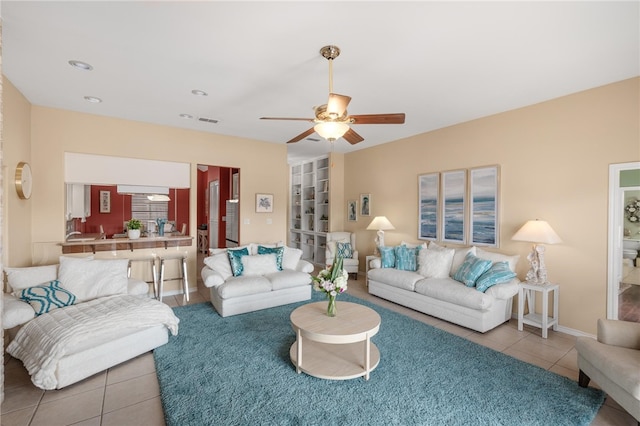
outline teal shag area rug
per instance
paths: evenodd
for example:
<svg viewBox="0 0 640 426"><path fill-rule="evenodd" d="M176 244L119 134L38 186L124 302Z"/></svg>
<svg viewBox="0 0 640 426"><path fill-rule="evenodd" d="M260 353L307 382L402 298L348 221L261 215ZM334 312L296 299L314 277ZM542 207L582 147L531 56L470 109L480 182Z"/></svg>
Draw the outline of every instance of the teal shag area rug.
<svg viewBox="0 0 640 426"><path fill-rule="evenodd" d="M170 336L169 343L154 350L154 356L167 426L210 425L557 425L588 425L594 418L604 399L604 392L593 388L580 388L576 382L381 307L348 295L341 295L338 302L338 318L340 301L356 302L372 308L380 314L382 321L379 333L372 340L380 350L380 363L367 382L362 378L343 381L325 380L297 373L289 357L289 348L296 339L288 317L297 306L323 299L322 294L314 292L313 300L225 318L221 318L209 303L173 308L180 321L179 336Z"/></svg>

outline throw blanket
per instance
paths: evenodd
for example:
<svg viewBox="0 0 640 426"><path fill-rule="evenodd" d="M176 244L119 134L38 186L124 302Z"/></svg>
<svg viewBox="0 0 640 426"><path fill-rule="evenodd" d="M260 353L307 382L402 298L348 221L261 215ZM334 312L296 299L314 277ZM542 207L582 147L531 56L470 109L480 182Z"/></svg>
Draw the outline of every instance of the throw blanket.
<svg viewBox="0 0 640 426"><path fill-rule="evenodd" d="M89 338L95 338L101 335L112 335L115 328L137 330L163 324L170 330L173 335L177 334L179 321L170 307L156 300L127 295L117 295L97 299L63 308L56 309L33 319L21 328L14 339L7 348L7 352L14 357L22 360L35 385L46 390L57 388L57 379L55 374L58 361L66 355L69 347L73 347Z"/></svg>

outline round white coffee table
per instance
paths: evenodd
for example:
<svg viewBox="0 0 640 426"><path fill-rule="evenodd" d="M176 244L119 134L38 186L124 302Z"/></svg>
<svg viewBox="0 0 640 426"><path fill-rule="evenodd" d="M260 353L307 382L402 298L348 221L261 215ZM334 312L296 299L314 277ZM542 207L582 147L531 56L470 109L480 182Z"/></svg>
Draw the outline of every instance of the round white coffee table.
<svg viewBox="0 0 640 426"><path fill-rule="evenodd" d="M380 355L378 348L370 340L379 330L381 319L377 312L359 304L337 301L337 316L329 318L326 314L328 302L317 302L304 305L294 310L290 317L293 329L296 333L296 340L290 349L290 358L296 369L297 373L304 372L312 376L324 379L343 380L364 376L367 381L371 371L379 365Z"/></svg>

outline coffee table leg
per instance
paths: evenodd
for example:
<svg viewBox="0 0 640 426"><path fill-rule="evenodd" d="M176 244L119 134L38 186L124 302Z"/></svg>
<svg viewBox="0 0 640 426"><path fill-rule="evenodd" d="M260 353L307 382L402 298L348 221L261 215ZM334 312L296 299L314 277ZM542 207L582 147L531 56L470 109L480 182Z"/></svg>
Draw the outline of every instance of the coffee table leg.
<svg viewBox="0 0 640 426"><path fill-rule="evenodd" d="M302 357L302 340L301 331L299 328L296 333L297 353L297 360L296 371L299 375L301 373Z"/></svg>
<svg viewBox="0 0 640 426"><path fill-rule="evenodd" d="M370 337L367 333L367 337L365 343L365 380L369 380L370 370Z"/></svg>

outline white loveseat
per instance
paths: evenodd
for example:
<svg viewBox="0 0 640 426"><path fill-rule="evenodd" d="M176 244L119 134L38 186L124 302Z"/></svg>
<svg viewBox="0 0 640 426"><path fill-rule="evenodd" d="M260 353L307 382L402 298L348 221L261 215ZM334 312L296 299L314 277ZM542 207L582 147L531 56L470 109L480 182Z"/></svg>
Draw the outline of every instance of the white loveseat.
<svg viewBox="0 0 640 426"><path fill-rule="evenodd" d="M240 314L311 299L311 274L314 268L312 264L300 258L303 251L278 244L252 244L232 249L210 249L210 256L204 259L205 265L201 272L204 285L210 289L211 304L222 317Z"/></svg>
<svg viewBox="0 0 640 426"><path fill-rule="evenodd" d="M168 342L168 333L177 334L179 320L169 306L147 296L150 288L146 282L127 278L128 259L105 260L61 256L59 265L52 265L18 268L5 268L8 292L3 294L3 327L11 340L6 349L10 355L22 361L35 385L43 389L60 389L120 363L154 349Z"/></svg>
<svg viewBox="0 0 640 426"><path fill-rule="evenodd" d="M515 275L516 265L520 256L509 256L491 252L475 247L449 249L439 246L434 243L420 245L418 251L414 245L403 244L408 249L417 251L416 259L417 265L415 271L398 269L389 263L384 266L386 248L381 248L382 258L372 260L367 276L369 293L424 313L483 333L511 319L513 296L517 295L519 281ZM479 270L469 270L469 265L474 264L487 266L488 261L491 270L484 270L485 275L481 286L476 286L476 280L469 282ZM454 278L466 280L466 284ZM475 262L476 258L485 262ZM501 282L494 284L496 280Z"/></svg>

